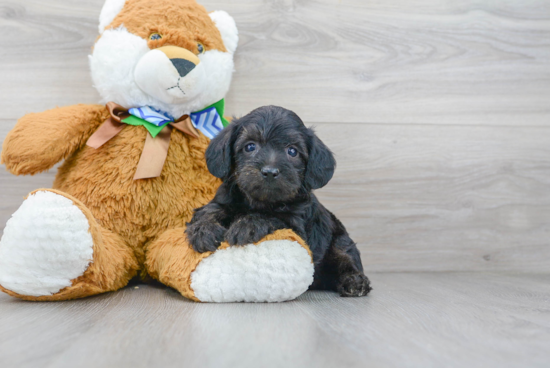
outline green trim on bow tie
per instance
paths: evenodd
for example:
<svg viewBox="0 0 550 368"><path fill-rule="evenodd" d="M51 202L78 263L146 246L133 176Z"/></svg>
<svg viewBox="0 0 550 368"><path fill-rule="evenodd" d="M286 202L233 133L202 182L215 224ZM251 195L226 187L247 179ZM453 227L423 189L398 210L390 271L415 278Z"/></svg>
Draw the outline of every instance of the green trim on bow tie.
<svg viewBox="0 0 550 368"><path fill-rule="evenodd" d="M130 116L122 120L122 122L130 125L137 126L143 126L146 128L153 138L155 138L160 132L168 123L161 126L157 126L153 124L148 122L145 120L132 115L130 115Z"/></svg>

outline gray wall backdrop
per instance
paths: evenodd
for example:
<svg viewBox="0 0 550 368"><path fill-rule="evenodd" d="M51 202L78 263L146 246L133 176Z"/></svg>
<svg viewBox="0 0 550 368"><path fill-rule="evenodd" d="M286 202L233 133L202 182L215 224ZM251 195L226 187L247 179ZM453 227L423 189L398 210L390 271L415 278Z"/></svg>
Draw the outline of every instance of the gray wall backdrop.
<svg viewBox="0 0 550 368"><path fill-rule="evenodd" d="M241 34L233 85L228 98L228 114L241 115L260 105L275 104L295 110L308 125L315 125L320 136L335 151L339 165L334 180L319 193L321 200L343 220L360 247L366 267L371 271L468 271L495 270L543 272L549 271L550 246L550 2L542 0L488 1L407 0L385 1L347 0L317 0L225 1L201 0L208 10L226 9L236 20ZM97 21L103 0L0 0L0 142L22 114L77 103L96 103L99 98L89 76L87 57L97 36ZM50 186L56 170L32 177L15 177L0 170L0 230L31 189Z"/></svg>

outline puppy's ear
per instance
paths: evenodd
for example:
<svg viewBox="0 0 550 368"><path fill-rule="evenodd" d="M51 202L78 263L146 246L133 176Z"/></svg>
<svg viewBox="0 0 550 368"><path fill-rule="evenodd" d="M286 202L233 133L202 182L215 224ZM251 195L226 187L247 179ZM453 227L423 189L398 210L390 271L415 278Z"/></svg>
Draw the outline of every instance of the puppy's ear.
<svg viewBox="0 0 550 368"><path fill-rule="evenodd" d="M311 129L308 129L309 133L309 155L304 180L305 186L311 190L322 188L332 179L335 170L336 163L333 155L329 148L317 137Z"/></svg>
<svg viewBox="0 0 550 368"><path fill-rule="evenodd" d="M206 151L205 156L208 169L212 175L223 180L229 176L231 169L232 146L234 141L233 137L236 130L236 123L234 122L219 133L211 142Z"/></svg>

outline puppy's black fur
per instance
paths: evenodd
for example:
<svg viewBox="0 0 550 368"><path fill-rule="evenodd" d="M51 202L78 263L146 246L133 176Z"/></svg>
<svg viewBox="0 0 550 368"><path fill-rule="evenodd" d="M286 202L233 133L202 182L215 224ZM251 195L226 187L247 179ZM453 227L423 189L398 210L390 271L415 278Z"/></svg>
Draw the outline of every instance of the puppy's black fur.
<svg viewBox="0 0 550 368"><path fill-rule="evenodd" d="M364 274L359 252L342 223L318 201L312 191L326 185L333 176L336 164L331 152L319 139L312 130L307 128L296 114L281 107L268 106L257 109L240 119L236 120L212 141L206 152L207 165L211 173L223 181L214 199L204 207L197 209L186 231L190 243L197 252L215 251L224 239L231 245L243 245L259 241L265 236L279 229L290 228L303 238L312 250L315 267L314 282L310 289L336 290L343 296L364 296L371 290L368 279Z"/></svg>

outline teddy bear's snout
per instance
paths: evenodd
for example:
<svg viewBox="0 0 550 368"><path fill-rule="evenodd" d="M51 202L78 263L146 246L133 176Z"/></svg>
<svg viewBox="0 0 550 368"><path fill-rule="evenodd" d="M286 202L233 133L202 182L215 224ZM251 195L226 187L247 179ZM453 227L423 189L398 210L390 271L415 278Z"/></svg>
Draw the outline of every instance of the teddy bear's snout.
<svg viewBox="0 0 550 368"><path fill-rule="evenodd" d="M205 72L198 56L186 49L175 46L165 46L151 50L141 58L134 71L135 80L140 89L149 95L157 99L169 104L178 103L187 99L192 99L202 92L204 86Z"/></svg>
<svg viewBox="0 0 550 368"><path fill-rule="evenodd" d="M193 53L186 49L175 46L166 46L156 49L165 54L169 59L178 72L179 76L183 78L187 75L200 63L200 59Z"/></svg>

